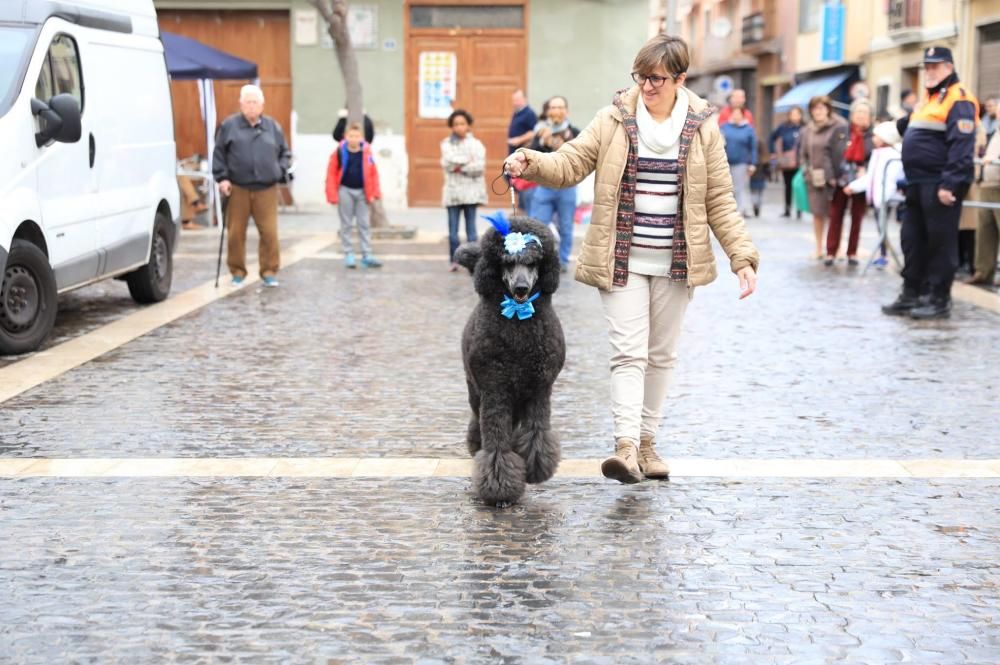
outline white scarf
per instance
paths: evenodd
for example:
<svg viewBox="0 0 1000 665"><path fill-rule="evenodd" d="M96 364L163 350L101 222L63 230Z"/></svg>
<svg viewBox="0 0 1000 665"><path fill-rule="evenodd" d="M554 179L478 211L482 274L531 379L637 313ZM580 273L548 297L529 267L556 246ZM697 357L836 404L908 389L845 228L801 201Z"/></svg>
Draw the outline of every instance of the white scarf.
<svg viewBox="0 0 1000 665"><path fill-rule="evenodd" d="M677 88L675 104L670 116L662 122L657 122L650 114L644 103L640 92L637 105L636 117L639 139L651 150L658 153L665 153L678 143L679 139L687 118L689 102L688 93L682 88Z"/></svg>

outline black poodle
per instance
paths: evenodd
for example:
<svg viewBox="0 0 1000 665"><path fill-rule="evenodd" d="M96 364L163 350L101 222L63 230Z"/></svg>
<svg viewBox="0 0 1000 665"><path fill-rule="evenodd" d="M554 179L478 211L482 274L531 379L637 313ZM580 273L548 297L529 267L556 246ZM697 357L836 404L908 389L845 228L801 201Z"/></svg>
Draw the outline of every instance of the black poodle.
<svg viewBox="0 0 1000 665"><path fill-rule="evenodd" d="M496 227L487 231L478 244L465 244L456 252L456 261L474 273L474 287L480 298L466 325L461 342L472 414L467 433L468 448L474 459L473 485L481 499L503 508L520 499L526 483L541 483L553 476L560 460L560 446L550 427L550 400L553 383L564 365L565 341L560 323L550 301L559 284L560 264L553 236L545 225L525 217L513 217L509 222L501 213L486 218Z"/></svg>

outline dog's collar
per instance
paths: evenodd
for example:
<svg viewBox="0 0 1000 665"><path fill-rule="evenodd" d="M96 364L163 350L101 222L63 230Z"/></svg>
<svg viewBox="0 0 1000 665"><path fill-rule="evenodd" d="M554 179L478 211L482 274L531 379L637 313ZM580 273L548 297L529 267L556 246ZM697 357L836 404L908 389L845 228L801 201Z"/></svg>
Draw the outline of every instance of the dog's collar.
<svg viewBox="0 0 1000 665"><path fill-rule="evenodd" d="M540 296L540 292L537 292L521 304L508 295L504 295L504 299L501 303L501 315L509 319L513 319L516 314L518 320L525 320L531 318L535 312L534 307L532 303Z"/></svg>

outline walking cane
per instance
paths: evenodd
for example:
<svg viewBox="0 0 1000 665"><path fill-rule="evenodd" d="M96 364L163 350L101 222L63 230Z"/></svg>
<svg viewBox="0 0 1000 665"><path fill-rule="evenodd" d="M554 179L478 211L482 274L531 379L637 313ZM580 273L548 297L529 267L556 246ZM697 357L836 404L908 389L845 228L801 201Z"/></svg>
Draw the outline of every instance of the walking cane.
<svg viewBox="0 0 1000 665"><path fill-rule="evenodd" d="M218 254L217 265L217 270L215 282L215 288L218 288L221 271L221 263L223 248L226 226L226 218L225 211L220 198L218 198L219 203L215 206L220 218L220 234ZM216 190L216 195L219 196L218 190Z"/></svg>

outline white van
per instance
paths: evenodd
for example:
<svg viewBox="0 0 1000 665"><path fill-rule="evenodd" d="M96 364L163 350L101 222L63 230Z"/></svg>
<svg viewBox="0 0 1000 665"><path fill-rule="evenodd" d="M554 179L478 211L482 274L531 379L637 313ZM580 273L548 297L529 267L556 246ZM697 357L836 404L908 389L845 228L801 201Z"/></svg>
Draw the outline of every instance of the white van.
<svg viewBox="0 0 1000 665"><path fill-rule="evenodd" d="M144 303L162 301L169 293L180 209L171 100L167 70L152 0L90 0L84 1L0 0L0 320L0 354L23 353L37 348L51 331L57 308L57 294L112 276L124 279L134 300Z"/></svg>

